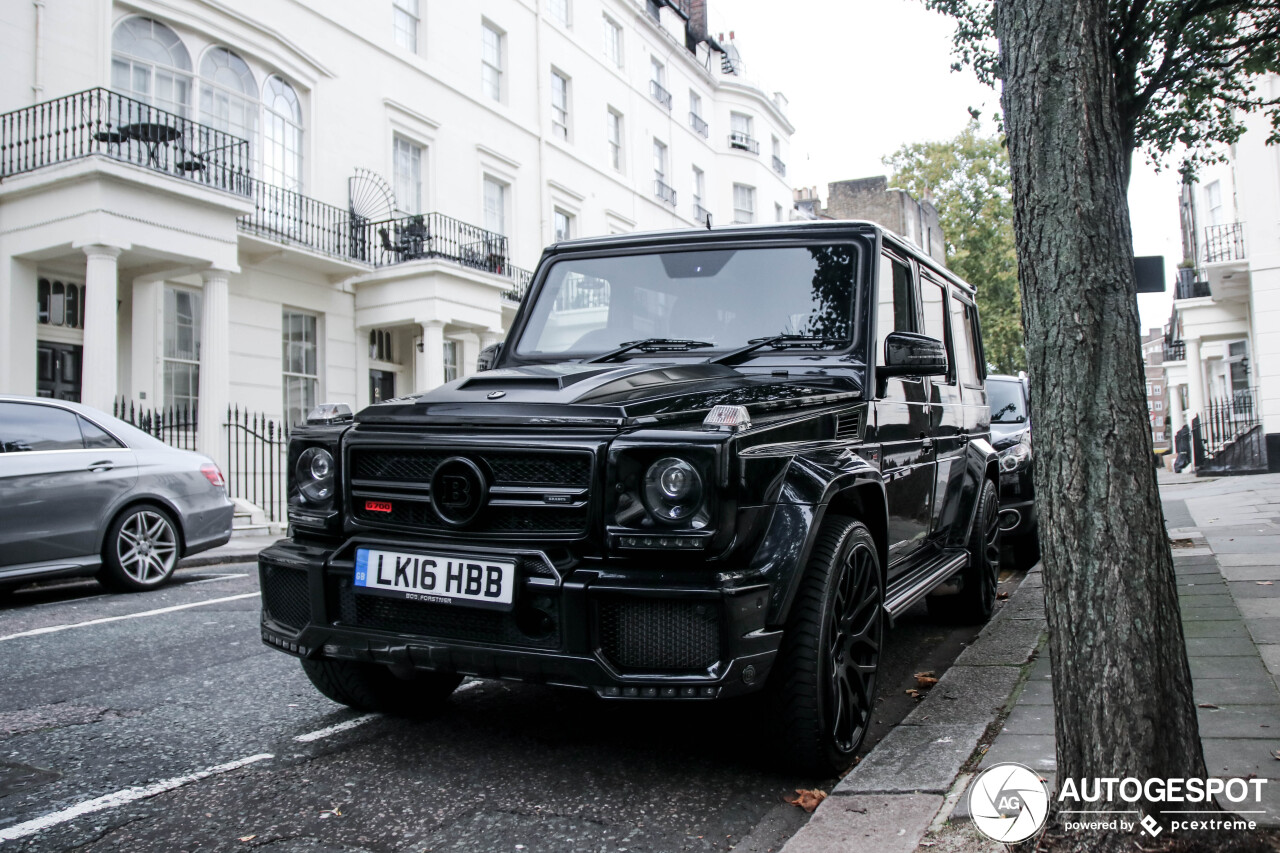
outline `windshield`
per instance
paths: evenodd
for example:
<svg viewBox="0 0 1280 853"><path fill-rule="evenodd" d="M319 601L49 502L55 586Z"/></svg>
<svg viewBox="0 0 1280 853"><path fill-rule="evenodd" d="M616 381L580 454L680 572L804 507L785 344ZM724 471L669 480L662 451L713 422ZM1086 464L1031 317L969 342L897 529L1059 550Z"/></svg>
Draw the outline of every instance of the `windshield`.
<svg viewBox="0 0 1280 853"><path fill-rule="evenodd" d="M988 379L986 385L992 423L1025 423L1027 419L1023 393L1021 382L1016 380L1002 380Z"/></svg>
<svg viewBox="0 0 1280 853"><path fill-rule="evenodd" d="M697 358L741 347L754 340L782 335L812 336L857 347L860 337L857 244L673 252L560 260L551 265L515 351L522 356L589 357L617 349L627 343L657 338L710 344L692 351ZM626 353L627 358L647 355L645 348ZM759 354L774 352L766 346Z"/></svg>

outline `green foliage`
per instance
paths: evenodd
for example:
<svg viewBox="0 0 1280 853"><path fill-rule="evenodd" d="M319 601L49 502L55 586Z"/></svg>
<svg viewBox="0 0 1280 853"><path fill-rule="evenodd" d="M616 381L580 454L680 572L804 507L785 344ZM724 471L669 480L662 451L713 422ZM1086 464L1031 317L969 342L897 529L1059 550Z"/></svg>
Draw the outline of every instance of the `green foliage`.
<svg viewBox="0 0 1280 853"><path fill-rule="evenodd" d="M980 136L976 120L952 140L907 144L883 161L893 169L892 183L919 198L930 197L937 208L945 242L948 267L976 287L986 359L1001 372L1011 373L1026 367L1013 231L1013 212L1007 151L998 138Z"/></svg>
<svg viewBox="0 0 1280 853"><path fill-rule="evenodd" d="M1158 166L1173 151L1185 149L1182 172L1193 177L1200 164L1221 159L1207 144L1235 142L1243 132L1242 115L1262 110L1268 114L1272 126L1271 143L1280 142L1280 100L1263 97L1257 92L1257 75L1280 72L1280 0L1108 0L1108 6L1118 111L1128 150L1141 150ZM958 24L954 39L955 68L971 66L982 81L992 85L1001 76L994 33L996 5L992 0L923 0L927 8L953 17Z"/></svg>

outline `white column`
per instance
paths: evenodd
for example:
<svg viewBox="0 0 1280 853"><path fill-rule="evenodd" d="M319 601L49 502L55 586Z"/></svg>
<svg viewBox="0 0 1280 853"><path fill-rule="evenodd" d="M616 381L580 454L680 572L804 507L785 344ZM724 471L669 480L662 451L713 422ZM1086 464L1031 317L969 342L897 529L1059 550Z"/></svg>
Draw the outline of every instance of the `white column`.
<svg viewBox="0 0 1280 853"><path fill-rule="evenodd" d="M1185 415L1187 424L1192 431L1191 438L1191 450L1192 470L1196 463L1194 423L1197 416L1201 417L1201 440L1204 436L1205 386L1203 365L1201 359L1201 342L1199 338L1186 338L1185 342L1186 346L1186 363L1188 375L1188 408Z"/></svg>
<svg viewBox="0 0 1280 853"><path fill-rule="evenodd" d="M1166 398L1168 402L1168 434L1172 448L1174 438L1185 422L1181 404L1181 386L1169 384L1166 388Z"/></svg>
<svg viewBox="0 0 1280 853"><path fill-rule="evenodd" d="M215 460L226 471L224 424L230 399L229 350L229 274L226 270L210 269L202 273L203 287L201 333L199 365L199 400L197 449Z"/></svg>
<svg viewBox="0 0 1280 853"><path fill-rule="evenodd" d="M355 390L356 412L373 403L370 397L370 367L369 338L370 328L357 327L355 333L355 379L356 385Z"/></svg>
<svg viewBox="0 0 1280 853"><path fill-rule="evenodd" d="M459 376L470 376L476 373L476 362L479 352L479 336L473 333L464 333L454 336L460 343L460 353Z"/></svg>
<svg viewBox="0 0 1280 853"><path fill-rule="evenodd" d="M35 396L37 389L37 346L38 278L36 262L0 255L0 393L6 393Z"/></svg>
<svg viewBox="0 0 1280 853"><path fill-rule="evenodd" d="M109 413L116 395L118 378L117 303L117 259L121 252L121 248L105 245L90 245L82 248L86 255L84 338L81 378L81 402Z"/></svg>
<svg viewBox="0 0 1280 853"><path fill-rule="evenodd" d="M444 324L438 320L421 323L422 338L419 351L416 355L415 391L419 392L428 391L438 387L444 383L443 346L444 339L443 332Z"/></svg>

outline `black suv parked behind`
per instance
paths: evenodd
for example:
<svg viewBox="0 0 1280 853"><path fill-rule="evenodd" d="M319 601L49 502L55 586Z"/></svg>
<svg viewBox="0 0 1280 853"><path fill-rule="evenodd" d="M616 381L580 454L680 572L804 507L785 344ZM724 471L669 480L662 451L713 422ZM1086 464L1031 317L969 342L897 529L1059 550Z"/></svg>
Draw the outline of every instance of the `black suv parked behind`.
<svg viewBox="0 0 1280 853"><path fill-rule="evenodd" d="M999 452L1000 464L1001 527L1005 552L1017 568L1030 568L1039 558L1038 523L1034 496L1031 422L1028 387L1025 378L991 374L986 381L991 414L992 445Z"/></svg>
<svg viewBox="0 0 1280 853"><path fill-rule="evenodd" d="M998 458L992 447L974 291L905 242L869 223L814 222L617 236L560 243L546 250L505 344L483 355L489 369L432 391L377 403L355 416L322 409L291 437L290 537L260 554L263 641L298 657L317 689L340 703L366 710L414 712L439 702L468 674L586 688L611 701L715 700L764 690L784 755L808 772L828 774L848 766L867 728L887 622L924 597L937 616L980 623L993 611L999 559Z"/></svg>

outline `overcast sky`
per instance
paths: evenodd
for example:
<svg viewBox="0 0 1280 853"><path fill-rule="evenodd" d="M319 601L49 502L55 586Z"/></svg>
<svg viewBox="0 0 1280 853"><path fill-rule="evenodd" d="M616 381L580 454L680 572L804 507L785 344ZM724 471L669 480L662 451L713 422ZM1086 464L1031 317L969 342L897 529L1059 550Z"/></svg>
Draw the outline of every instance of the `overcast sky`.
<svg viewBox="0 0 1280 853"><path fill-rule="evenodd" d="M771 91L781 91L789 101L787 113L796 130L791 140L787 177L793 187L816 186L825 201L828 182L889 173L881 160L905 143L954 137L968 123L970 106L982 111L985 128L992 131L999 104L997 92L978 84L971 71L951 72L951 20L925 10L922 0L792 0L784 5L772 0L709 0L712 35L734 31L747 76ZM1167 293L1140 295L1139 304L1144 329L1162 326L1169 318L1174 271L1181 254L1177 203L1178 187L1176 171L1155 172L1137 157L1130 192L1136 255L1165 255Z"/></svg>

